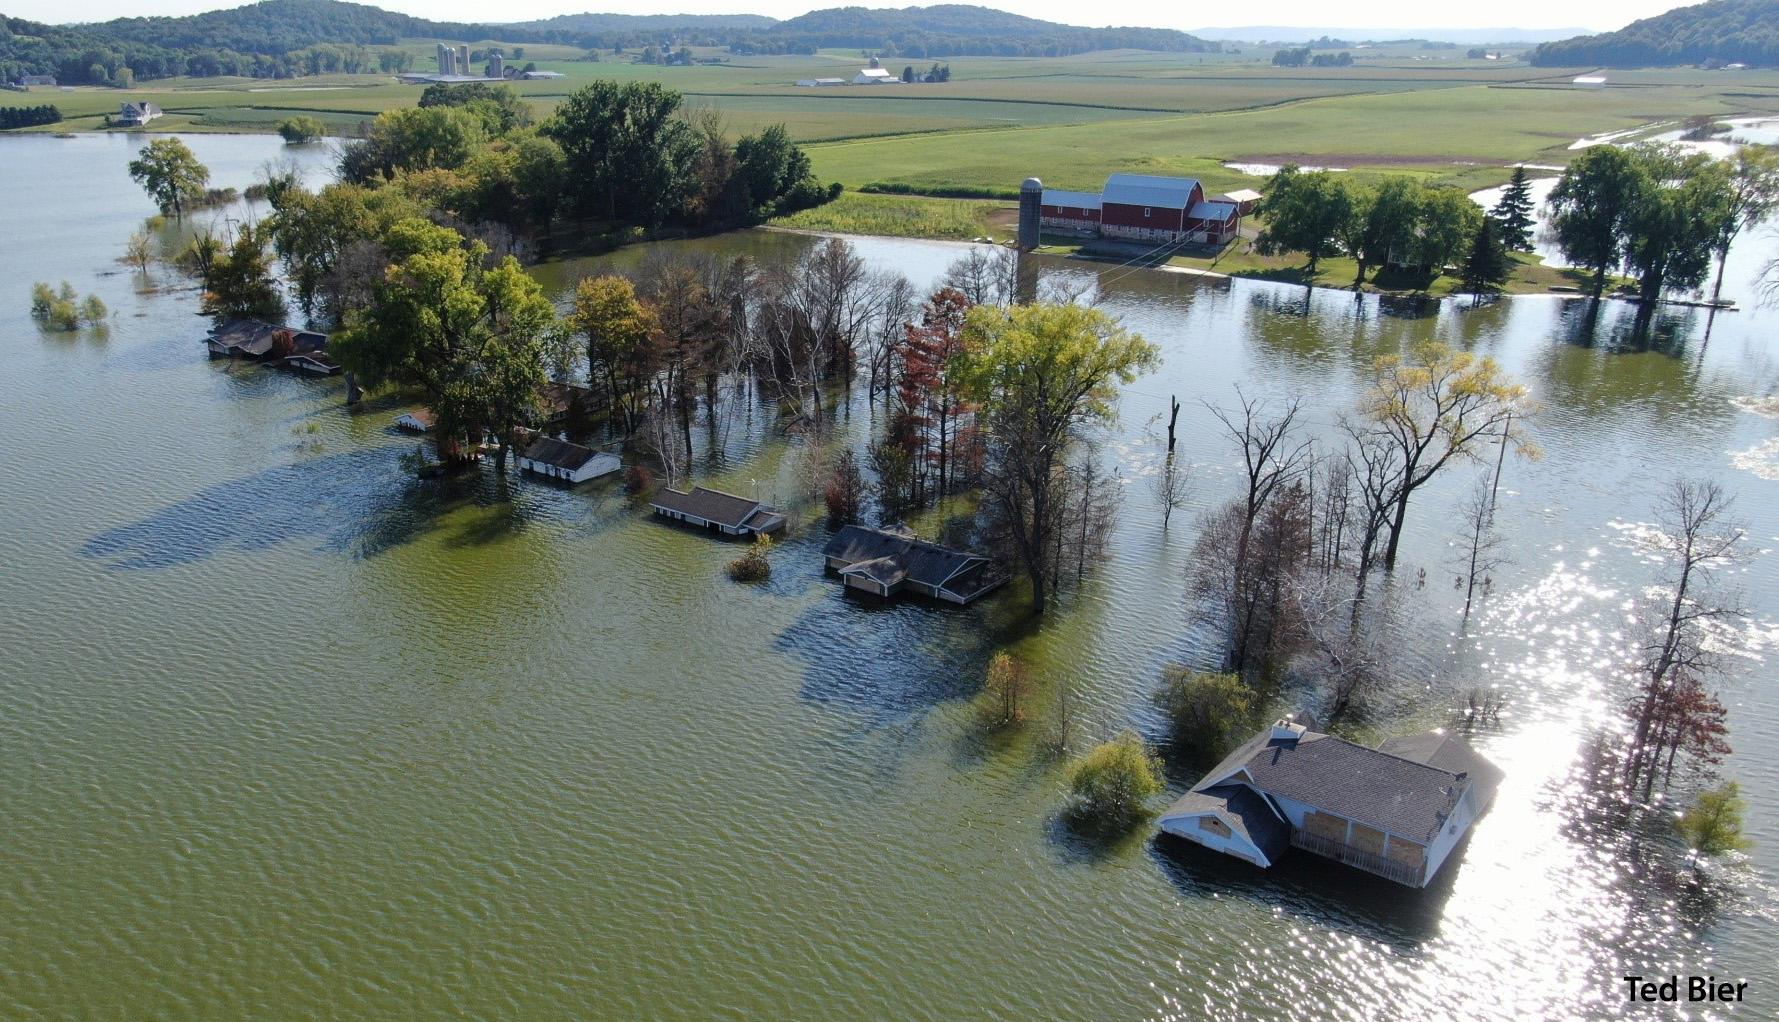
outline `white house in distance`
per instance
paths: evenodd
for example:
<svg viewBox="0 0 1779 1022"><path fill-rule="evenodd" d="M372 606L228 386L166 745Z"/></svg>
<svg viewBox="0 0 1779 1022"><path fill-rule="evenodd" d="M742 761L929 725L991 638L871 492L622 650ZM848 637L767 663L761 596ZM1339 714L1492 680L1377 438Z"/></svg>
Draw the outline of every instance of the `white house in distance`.
<svg viewBox="0 0 1779 1022"><path fill-rule="evenodd" d="M572 484L576 484L619 471L622 463L615 455L551 437L538 437L523 453L519 459L520 469Z"/></svg>
<svg viewBox="0 0 1779 1022"><path fill-rule="evenodd" d="M1462 742L1438 733L1388 739L1375 750L1321 733L1285 718L1243 744L1209 772L1158 819L1165 832L1263 867L1271 867L1288 847L1300 848L1414 888L1426 887L1478 817L1490 807L1503 772Z"/></svg>
<svg viewBox="0 0 1779 1022"><path fill-rule="evenodd" d="M900 77L888 69L880 68L868 68L860 70L853 80L854 85L902 84Z"/></svg>
<svg viewBox="0 0 1779 1022"><path fill-rule="evenodd" d="M139 102L123 101L120 106L120 112L114 122L117 126L143 126L164 113L156 104L149 102Z"/></svg>

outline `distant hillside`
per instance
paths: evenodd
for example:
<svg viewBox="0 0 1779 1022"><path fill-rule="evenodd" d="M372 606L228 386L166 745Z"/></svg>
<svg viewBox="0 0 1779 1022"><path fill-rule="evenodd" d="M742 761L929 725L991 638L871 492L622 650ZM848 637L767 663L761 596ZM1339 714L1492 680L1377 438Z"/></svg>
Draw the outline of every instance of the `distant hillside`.
<svg viewBox="0 0 1779 1022"><path fill-rule="evenodd" d="M1638 21L1618 31L1541 44L1528 57L1533 64L1542 66L1578 66L1645 67L1691 65L1708 63L1743 63L1756 66L1779 67L1779 0L1713 0L1699 5L1675 9L1658 16Z"/></svg>
<svg viewBox="0 0 1779 1022"><path fill-rule="evenodd" d="M1326 27L1304 28L1288 26L1239 26L1195 29L1193 33L1206 39L1231 41L1304 43L1324 37L1330 37L1365 42L1407 39L1429 40L1464 45L1538 43L1565 39L1590 32L1587 28L1541 29L1529 30L1517 28L1436 29L1430 28L1346 28Z"/></svg>
<svg viewBox="0 0 1779 1022"><path fill-rule="evenodd" d="M779 23L776 19L759 15L742 14L720 15L663 14L639 15L604 13L582 13L558 16L548 19L500 26L506 28L563 33L584 33L604 35L645 34L666 35L754 32L772 29Z"/></svg>
<svg viewBox="0 0 1779 1022"><path fill-rule="evenodd" d="M404 37L433 37L470 41L496 38L516 42L552 42L550 33L455 23L441 23L340 0L268 0L247 6L183 17L129 18L94 24L51 26L0 16L0 80L24 74L54 74L64 83L116 84L124 67L136 81L173 76L238 75L252 77L288 77L306 73L387 69L395 57L369 51L370 47L391 47Z"/></svg>
<svg viewBox="0 0 1779 1022"><path fill-rule="evenodd" d="M933 57L964 55L1062 55L1096 50L1129 48L1176 52L1210 52L1220 47L1176 30L1128 27L1092 28L1057 24L975 5L939 5L898 9L835 8L815 11L781 22L768 31L730 44L739 52L809 52L824 47L865 49L894 56Z"/></svg>

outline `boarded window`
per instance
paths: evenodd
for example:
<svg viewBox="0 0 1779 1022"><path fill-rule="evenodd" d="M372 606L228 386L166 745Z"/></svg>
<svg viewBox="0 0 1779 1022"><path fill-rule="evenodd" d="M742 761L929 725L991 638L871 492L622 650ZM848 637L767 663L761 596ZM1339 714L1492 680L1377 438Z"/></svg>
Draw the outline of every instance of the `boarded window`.
<svg viewBox="0 0 1779 1022"><path fill-rule="evenodd" d="M1425 864L1425 848L1420 844L1392 837L1390 841L1388 856L1391 860L1418 868Z"/></svg>
<svg viewBox="0 0 1779 1022"><path fill-rule="evenodd" d="M1341 842L1346 842L1348 821L1344 818L1314 811L1305 814L1304 830L1313 835Z"/></svg>
<svg viewBox="0 0 1779 1022"><path fill-rule="evenodd" d="M1360 824L1354 823L1349 843L1356 848L1377 855L1383 855L1384 836L1383 832Z"/></svg>
<svg viewBox="0 0 1779 1022"><path fill-rule="evenodd" d="M1199 828L1204 831L1215 834L1226 839L1232 836L1231 828L1219 818L1212 816L1199 817Z"/></svg>

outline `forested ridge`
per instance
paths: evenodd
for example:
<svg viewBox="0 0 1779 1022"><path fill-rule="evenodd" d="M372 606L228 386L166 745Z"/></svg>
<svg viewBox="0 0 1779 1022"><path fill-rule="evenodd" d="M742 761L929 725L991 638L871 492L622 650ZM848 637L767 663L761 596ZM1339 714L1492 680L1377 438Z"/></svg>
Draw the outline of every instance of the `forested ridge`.
<svg viewBox="0 0 1779 1022"><path fill-rule="evenodd" d="M1676 9L1635 23L1615 32L1541 44L1530 53L1531 64L1542 66L1587 66L1636 67L1741 63L1765 67L1779 67L1779 0L1712 0L1706 3Z"/></svg>
<svg viewBox="0 0 1779 1022"><path fill-rule="evenodd" d="M408 58L391 49L407 37L566 44L586 48L639 47L662 44L727 47L734 53L810 53L825 47L861 48L888 56L1015 55L1062 55L1102 49L1135 48L1179 52L1212 51L1217 45L1177 31L1141 28L1085 28L1061 25L967 4L888 10L845 8L815 11L781 23L756 15L570 15L539 22L500 25L437 22L341 0L267 0L247 6L183 17L141 17L78 25L51 25L0 15L0 81L24 75L55 75L61 83L129 85L136 81L178 76L281 78L320 73L404 70Z"/></svg>

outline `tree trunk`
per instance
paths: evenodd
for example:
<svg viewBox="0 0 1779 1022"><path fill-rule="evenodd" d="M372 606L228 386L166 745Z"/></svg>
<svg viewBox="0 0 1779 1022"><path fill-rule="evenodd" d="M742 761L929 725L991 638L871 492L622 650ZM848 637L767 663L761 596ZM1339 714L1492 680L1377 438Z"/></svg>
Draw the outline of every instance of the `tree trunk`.
<svg viewBox="0 0 1779 1022"><path fill-rule="evenodd" d="M1405 490L1396 501L1396 506L1390 526L1390 533L1384 557L1384 570L1392 573L1396 565L1400 538L1404 525L1411 491Z"/></svg>
<svg viewBox="0 0 1779 1022"><path fill-rule="evenodd" d="M1591 287L1591 295L1597 301L1603 293L1606 281L1606 267L1603 263L1595 266L1593 281Z"/></svg>

